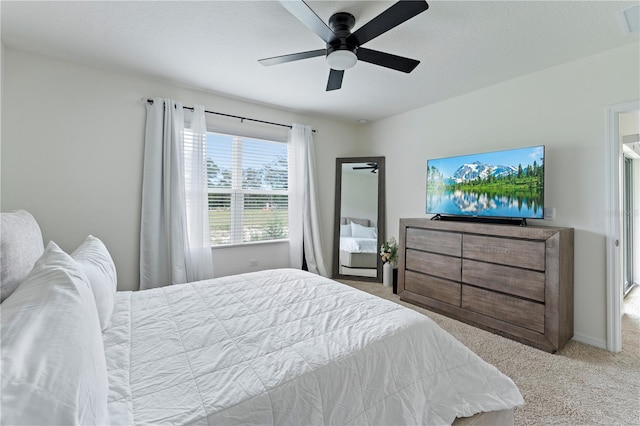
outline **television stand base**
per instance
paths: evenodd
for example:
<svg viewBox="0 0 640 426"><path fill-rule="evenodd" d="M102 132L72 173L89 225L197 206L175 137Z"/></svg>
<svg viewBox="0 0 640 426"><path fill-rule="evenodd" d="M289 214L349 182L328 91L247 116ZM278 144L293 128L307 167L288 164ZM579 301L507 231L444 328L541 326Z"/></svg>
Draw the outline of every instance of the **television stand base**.
<svg viewBox="0 0 640 426"><path fill-rule="evenodd" d="M488 217L466 216L444 216L440 214L437 214L431 218L431 220L450 221L454 221L472 223L499 224L517 226L527 226L526 218L517 219L505 218L492 218Z"/></svg>

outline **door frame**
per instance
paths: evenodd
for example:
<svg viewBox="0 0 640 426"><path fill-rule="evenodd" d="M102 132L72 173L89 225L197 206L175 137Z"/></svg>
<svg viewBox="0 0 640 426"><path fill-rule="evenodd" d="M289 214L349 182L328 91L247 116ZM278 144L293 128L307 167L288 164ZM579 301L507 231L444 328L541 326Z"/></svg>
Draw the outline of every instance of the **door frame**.
<svg viewBox="0 0 640 426"><path fill-rule="evenodd" d="M622 203L625 214L623 220L623 226L622 230L623 240L623 248L622 252L623 264L623 274L622 278L623 296L623 305L624 303L624 297L633 287L636 280L635 268L636 268L635 248L636 244L635 239L635 232L636 224L632 213L637 206L636 198L634 193L636 186L634 181L635 167L635 157L632 157L625 153L623 148L623 157L622 161L623 167L623 180Z"/></svg>
<svg viewBox="0 0 640 426"><path fill-rule="evenodd" d="M606 133L605 156L605 192L607 201L606 220L606 291L607 323L606 350L619 353L622 349L622 290L621 286L622 274L622 257L621 248L623 207L622 206L622 153L619 130L619 114L640 110L640 100L637 100L609 106L606 110L606 122L605 129Z"/></svg>

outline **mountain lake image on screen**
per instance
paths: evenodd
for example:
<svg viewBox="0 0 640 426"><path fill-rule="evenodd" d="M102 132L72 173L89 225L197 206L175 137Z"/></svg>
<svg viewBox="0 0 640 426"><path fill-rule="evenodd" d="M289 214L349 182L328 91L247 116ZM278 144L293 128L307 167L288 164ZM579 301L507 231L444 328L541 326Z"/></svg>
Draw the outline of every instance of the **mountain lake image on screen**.
<svg viewBox="0 0 640 426"><path fill-rule="evenodd" d="M544 145L539 146L428 160L427 165L426 200L426 213L444 215L542 219L544 199Z"/></svg>

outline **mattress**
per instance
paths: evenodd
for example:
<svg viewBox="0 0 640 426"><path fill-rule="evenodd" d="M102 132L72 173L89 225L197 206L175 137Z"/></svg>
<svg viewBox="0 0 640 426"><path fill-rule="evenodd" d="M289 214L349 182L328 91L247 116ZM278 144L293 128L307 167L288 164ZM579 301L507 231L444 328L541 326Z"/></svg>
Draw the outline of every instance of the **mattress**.
<svg viewBox="0 0 640 426"><path fill-rule="evenodd" d="M325 278L298 270L264 271L136 292L119 292L110 326L103 334L110 385L108 406L111 424L149 424L170 423L180 425L231 424L449 424L457 417L467 417L479 412L510 409L523 404L522 396L512 381L472 352L426 317L414 311Z"/></svg>
<svg viewBox="0 0 640 426"><path fill-rule="evenodd" d="M353 253L372 253L377 254L377 238L370 238L348 237L340 236L340 250L342 250Z"/></svg>

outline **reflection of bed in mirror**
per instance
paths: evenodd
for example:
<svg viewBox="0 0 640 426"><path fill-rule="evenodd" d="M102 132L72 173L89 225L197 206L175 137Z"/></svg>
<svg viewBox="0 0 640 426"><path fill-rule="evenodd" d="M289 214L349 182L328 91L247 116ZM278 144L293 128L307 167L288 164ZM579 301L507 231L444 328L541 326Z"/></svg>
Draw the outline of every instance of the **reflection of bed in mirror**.
<svg viewBox="0 0 640 426"><path fill-rule="evenodd" d="M372 269L374 274L377 267L377 229L368 219L341 217L340 232L340 253L339 257L340 265L344 273L354 270L360 274L366 273L365 269Z"/></svg>

